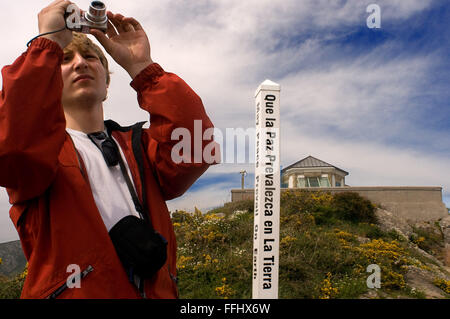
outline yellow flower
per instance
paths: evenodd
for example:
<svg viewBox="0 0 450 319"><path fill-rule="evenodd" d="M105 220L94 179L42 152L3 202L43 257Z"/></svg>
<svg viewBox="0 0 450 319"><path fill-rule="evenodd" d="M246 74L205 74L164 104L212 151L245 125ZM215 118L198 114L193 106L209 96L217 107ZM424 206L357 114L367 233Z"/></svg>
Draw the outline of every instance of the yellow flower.
<svg viewBox="0 0 450 319"><path fill-rule="evenodd" d="M376 263L382 259L387 259L391 262L396 262L403 261L401 257L405 257L406 253L402 247L400 247L398 241L385 242L381 239L375 239L370 242L362 244L355 249L360 251L365 258L369 261Z"/></svg>
<svg viewBox="0 0 450 319"><path fill-rule="evenodd" d="M442 278L436 278L433 282L433 284L445 292L445 293L450 294L450 280L440 279Z"/></svg>
<svg viewBox="0 0 450 319"><path fill-rule="evenodd" d="M294 237L288 235L286 236L281 240L280 245L283 247L287 246L291 243L297 240L297 239L298 238Z"/></svg>
<svg viewBox="0 0 450 319"><path fill-rule="evenodd" d="M419 245L425 241L425 237L422 236L413 241L415 244Z"/></svg>
<svg viewBox="0 0 450 319"><path fill-rule="evenodd" d="M382 286L389 289L402 289L406 287L406 283L405 283L403 275L395 272L389 271L388 273L383 276Z"/></svg>
<svg viewBox="0 0 450 319"><path fill-rule="evenodd" d="M215 239L216 235L213 231L211 231L206 235L201 236L208 241L211 241Z"/></svg>
<svg viewBox="0 0 450 319"><path fill-rule="evenodd" d="M177 261L177 268L184 269L185 269L187 264L194 258L190 256L185 257L187 256L180 255Z"/></svg>
<svg viewBox="0 0 450 319"><path fill-rule="evenodd" d="M337 237L348 241L349 240L353 239L354 237L354 235L350 233L337 229L335 229L336 235Z"/></svg>
<svg viewBox="0 0 450 319"><path fill-rule="evenodd" d="M225 299L227 299L233 296L235 292L234 291L228 284L226 284L227 279L224 277L222 280L223 285L215 288L215 291L217 295L224 298Z"/></svg>
<svg viewBox="0 0 450 319"><path fill-rule="evenodd" d="M322 299L329 299L335 297L338 293L338 288L333 287L331 281L331 273L327 273L327 277L323 280L321 289L320 290L322 294L319 298Z"/></svg>

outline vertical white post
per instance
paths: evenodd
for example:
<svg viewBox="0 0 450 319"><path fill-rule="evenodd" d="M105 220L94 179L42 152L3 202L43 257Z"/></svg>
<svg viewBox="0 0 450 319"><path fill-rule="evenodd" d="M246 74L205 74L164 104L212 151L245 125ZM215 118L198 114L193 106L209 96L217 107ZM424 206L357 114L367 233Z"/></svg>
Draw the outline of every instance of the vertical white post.
<svg viewBox="0 0 450 319"><path fill-rule="evenodd" d="M266 79L258 88L255 93L256 115L256 134L255 187L253 263L253 275L252 298L257 299L278 299L279 259L279 237L280 215L280 85Z"/></svg>

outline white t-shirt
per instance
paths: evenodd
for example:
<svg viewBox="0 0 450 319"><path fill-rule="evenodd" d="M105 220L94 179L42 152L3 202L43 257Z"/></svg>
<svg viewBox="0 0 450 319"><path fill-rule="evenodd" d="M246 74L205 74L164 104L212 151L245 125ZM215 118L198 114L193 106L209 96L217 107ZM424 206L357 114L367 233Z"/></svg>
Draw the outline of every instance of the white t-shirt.
<svg viewBox="0 0 450 319"><path fill-rule="evenodd" d="M135 208L131 195L119 165L112 167L108 166L99 148L90 139L86 133L67 128L65 129L71 136L76 148L83 160L86 168L90 184L97 207L108 231L122 218L131 214L140 217ZM124 160L130 179L134 185L127 162ZM120 147L116 140L122 159L126 159Z"/></svg>

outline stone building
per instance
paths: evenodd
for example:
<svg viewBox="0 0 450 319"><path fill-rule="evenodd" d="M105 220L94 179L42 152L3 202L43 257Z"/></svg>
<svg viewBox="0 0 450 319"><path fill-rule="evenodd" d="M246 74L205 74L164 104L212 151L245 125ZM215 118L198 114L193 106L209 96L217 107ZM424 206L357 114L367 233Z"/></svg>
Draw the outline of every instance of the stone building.
<svg viewBox="0 0 450 319"><path fill-rule="evenodd" d="M281 192L288 191L294 189L313 191L319 190L333 194L344 192L355 192L387 210L396 216L401 217L409 221L433 221L449 216L448 211L442 200L442 187L438 186L350 186L345 183L345 179L349 173L335 166L314 157L309 156L281 170ZM231 202L254 198L254 189L242 189L231 189Z"/></svg>
<svg viewBox="0 0 450 319"><path fill-rule="evenodd" d="M281 170L281 183L283 188L288 188L333 187L345 187L345 178L349 173L337 167L323 161L312 156L309 156Z"/></svg>

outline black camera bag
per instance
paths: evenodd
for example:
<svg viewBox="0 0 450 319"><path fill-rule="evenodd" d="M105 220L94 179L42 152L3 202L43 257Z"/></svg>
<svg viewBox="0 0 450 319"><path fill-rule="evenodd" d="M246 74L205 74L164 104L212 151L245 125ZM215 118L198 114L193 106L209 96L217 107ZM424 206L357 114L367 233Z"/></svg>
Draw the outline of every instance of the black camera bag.
<svg viewBox="0 0 450 319"><path fill-rule="evenodd" d="M144 220L133 215L128 215L122 219L111 228L109 234L119 257L125 269L134 271L132 272L142 278L150 278L165 264L167 257L167 242L164 237L154 230L149 228L149 226Z"/></svg>

